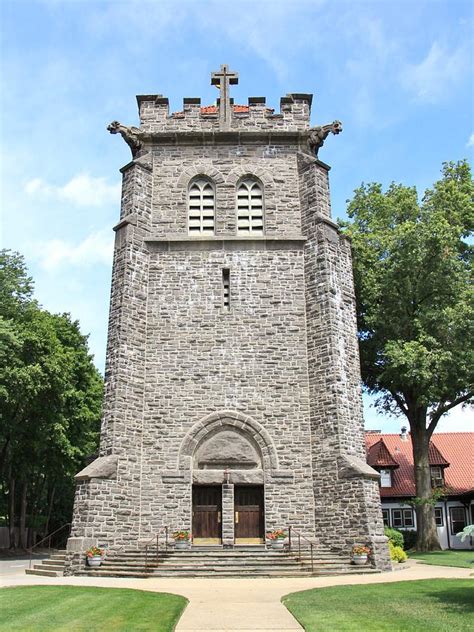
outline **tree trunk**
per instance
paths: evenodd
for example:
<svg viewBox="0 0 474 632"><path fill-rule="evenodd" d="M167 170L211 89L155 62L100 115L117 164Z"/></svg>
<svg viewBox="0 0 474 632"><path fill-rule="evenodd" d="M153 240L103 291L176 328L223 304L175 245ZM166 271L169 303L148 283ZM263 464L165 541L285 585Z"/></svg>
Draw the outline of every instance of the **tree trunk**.
<svg viewBox="0 0 474 632"><path fill-rule="evenodd" d="M49 532L49 527L53 504L55 496L56 487L54 483L53 486L50 492L49 497L49 501L47 517L44 529L44 538Z"/></svg>
<svg viewBox="0 0 474 632"><path fill-rule="evenodd" d="M36 533L38 529L36 525L38 512L40 505L45 485L46 478L43 476L41 476L41 481L39 486L34 486L32 491L30 494L30 527L28 531L28 546L29 548L34 545L35 541Z"/></svg>
<svg viewBox="0 0 474 632"><path fill-rule="evenodd" d="M27 491L28 487L26 481L22 485L20 512L19 538L19 547L25 549L27 544L26 533L26 521L27 499Z"/></svg>
<svg viewBox="0 0 474 632"><path fill-rule="evenodd" d="M16 544L15 531L15 479L12 477L10 477L9 486L9 548L14 549Z"/></svg>
<svg viewBox="0 0 474 632"><path fill-rule="evenodd" d="M429 460L429 444L431 437L426 428L426 413L415 420L415 423L411 423L411 433L413 451L416 494L419 504L416 505L417 533L416 551L432 551L441 549L438 537L434 514L434 506L430 501L432 497L431 474Z"/></svg>

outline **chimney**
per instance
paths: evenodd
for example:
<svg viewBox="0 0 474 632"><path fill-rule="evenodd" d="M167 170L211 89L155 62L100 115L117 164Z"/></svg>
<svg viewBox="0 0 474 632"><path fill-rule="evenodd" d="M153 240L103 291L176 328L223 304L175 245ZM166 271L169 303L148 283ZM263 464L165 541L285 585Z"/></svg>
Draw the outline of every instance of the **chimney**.
<svg viewBox="0 0 474 632"><path fill-rule="evenodd" d="M400 436L401 440L406 441L408 440L408 435L407 428L406 426L402 426Z"/></svg>

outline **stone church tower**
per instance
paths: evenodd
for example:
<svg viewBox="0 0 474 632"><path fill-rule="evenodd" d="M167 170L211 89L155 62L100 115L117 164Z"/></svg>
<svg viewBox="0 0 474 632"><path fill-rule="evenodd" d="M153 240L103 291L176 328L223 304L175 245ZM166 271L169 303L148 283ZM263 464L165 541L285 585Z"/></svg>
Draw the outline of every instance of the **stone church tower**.
<svg viewBox="0 0 474 632"><path fill-rule="evenodd" d="M339 122L310 129L311 94L290 94L282 98L279 113L267 107L263 96L248 98L248 105L234 105L228 90L239 78L224 65L210 80L221 92L216 106L202 107L199 98L184 98L183 111L169 115L168 99L160 95L138 95L140 128L126 127L115 121L107 129L122 136L131 148L133 160L122 169L123 183L120 221L116 224L106 375L106 392L99 458L77 475L77 489L69 551L83 551L90 543L107 543L110 548L139 546L167 527L192 530L195 545L212 543L227 546L264 542L265 531L291 526L323 547L349 553L354 542L370 544L377 568L389 565L380 507L377 473L365 463L359 367L350 245L331 218L328 177L329 167L318 159L317 152L330 132L337 134L342 128Z"/></svg>

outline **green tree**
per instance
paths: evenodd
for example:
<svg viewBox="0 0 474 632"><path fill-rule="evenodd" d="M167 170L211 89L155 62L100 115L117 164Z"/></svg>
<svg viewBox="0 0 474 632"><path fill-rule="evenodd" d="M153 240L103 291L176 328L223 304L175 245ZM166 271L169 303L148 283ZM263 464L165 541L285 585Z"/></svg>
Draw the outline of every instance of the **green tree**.
<svg viewBox="0 0 474 632"><path fill-rule="evenodd" d="M83 466L85 457L93 453L97 447L102 394L102 381L88 352L87 337L81 334L78 322L73 322L67 314L55 315L43 310L32 298L32 281L27 275L23 259L16 253L0 251L0 294L3 300L0 306L0 484L3 495L3 513L8 515L11 545L15 543L14 528L20 527L20 546L27 546L24 539L25 527L32 526L41 531L47 530L65 517L70 518L74 486L73 476Z"/></svg>
<svg viewBox="0 0 474 632"><path fill-rule="evenodd" d="M442 178L426 191L420 203L415 188L392 183L385 193L379 184L362 185L349 203L348 214L352 222L344 224L344 230L352 239L362 374L366 390L378 396L376 404L379 410L405 416L410 425L415 469L416 495L415 503L418 528L417 549L424 551L439 548L434 516L428 452L430 439L441 417L457 405L473 403L473 317L472 252L467 239L472 232L474 215L473 182L467 161L443 164Z"/></svg>

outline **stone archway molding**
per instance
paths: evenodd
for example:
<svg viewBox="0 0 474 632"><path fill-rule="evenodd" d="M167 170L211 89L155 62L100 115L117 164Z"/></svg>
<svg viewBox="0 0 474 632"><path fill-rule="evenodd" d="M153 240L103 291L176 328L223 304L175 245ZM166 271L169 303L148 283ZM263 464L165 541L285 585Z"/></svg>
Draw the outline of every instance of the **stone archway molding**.
<svg viewBox="0 0 474 632"><path fill-rule="evenodd" d="M240 412L232 410L224 410L211 413L202 418L192 426L182 441L179 451L177 467L181 471L191 469L192 458L196 449L205 439L209 435L221 429L235 429L248 434L256 443L261 453L264 471L270 474L278 470L278 458L275 446L269 434L262 425L251 417Z"/></svg>
<svg viewBox="0 0 474 632"><path fill-rule="evenodd" d="M240 179L246 176L254 176L261 180L265 188L271 188L274 184L274 179L270 169L265 168L256 163L246 163L245 165L237 166L230 171L225 180L227 185L231 185L235 187Z"/></svg>
<svg viewBox="0 0 474 632"><path fill-rule="evenodd" d="M177 181L178 186L186 189L193 178L201 176L205 176L212 180L216 184L222 184L224 181L224 177L220 171L210 162L198 162L187 168L182 172Z"/></svg>

